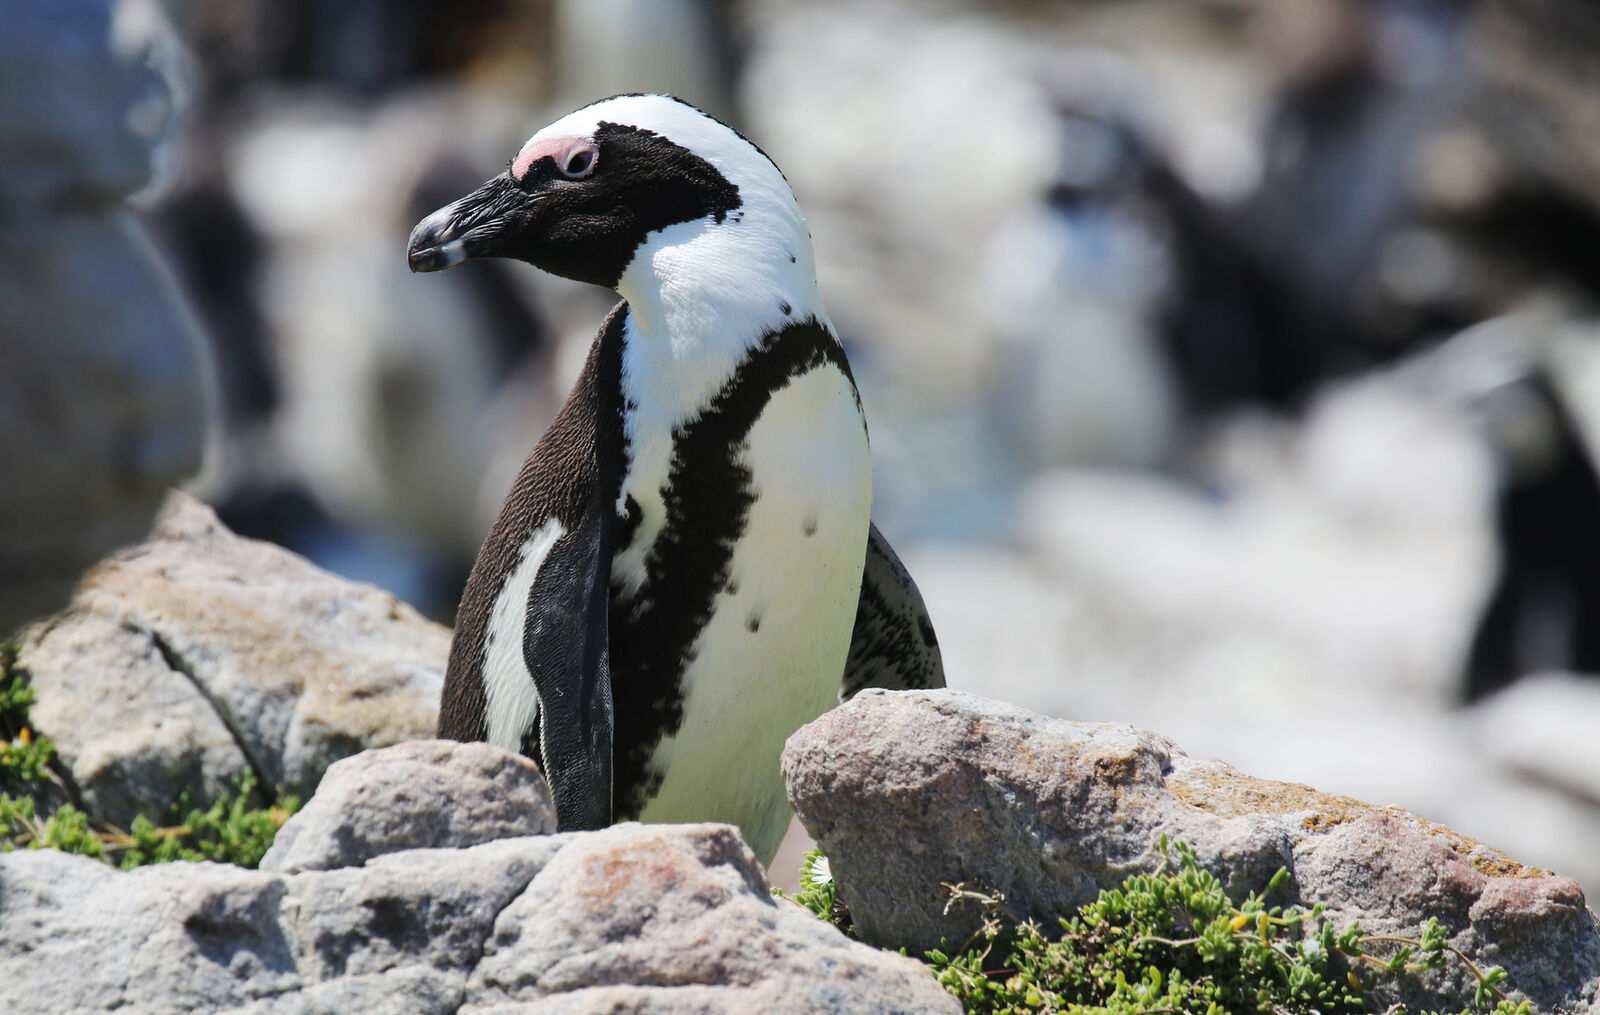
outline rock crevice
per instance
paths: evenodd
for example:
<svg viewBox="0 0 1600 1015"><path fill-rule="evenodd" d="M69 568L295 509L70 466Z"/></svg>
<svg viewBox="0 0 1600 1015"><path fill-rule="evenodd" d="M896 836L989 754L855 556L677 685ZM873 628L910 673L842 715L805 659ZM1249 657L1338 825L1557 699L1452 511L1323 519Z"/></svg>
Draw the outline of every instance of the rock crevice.
<svg viewBox="0 0 1600 1015"><path fill-rule="evenodd" d="M239 726L230 716L229 711L215 696L198 675L196 670L157 629L149 628L142 630L169 669L188 680L234 741L255 779L256 785L255 795L258 803L265 804L277 783L269 777L267 766L256 757Z"/></svg>

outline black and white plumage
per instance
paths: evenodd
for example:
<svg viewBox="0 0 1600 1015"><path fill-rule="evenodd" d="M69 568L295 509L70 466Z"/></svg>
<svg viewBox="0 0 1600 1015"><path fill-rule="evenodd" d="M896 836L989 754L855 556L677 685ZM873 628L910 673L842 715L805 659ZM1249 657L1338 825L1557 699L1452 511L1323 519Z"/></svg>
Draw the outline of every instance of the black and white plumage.
<svg viewBox="0 0 1600 1015"><path fill-rule="evenodd" d="M410 241L410 266L424 272L491 255L521 259L547 271L613 288L623 297L599 331L574 390L525 463L482 550L463 594L441 707L440 736L485 740L536 758L551 782L562 829L594 828L624 819L735 822L763 861L773 855L789 819L777 758L791 732L862 686L943 686L942 667L932 627L915 586L870 520L870 466L865 424L850 368L820 299L808 231L786 180L765 154L731 128L670 96L616 96L577 111L534 134L505 173L418 224Z"/></svg>

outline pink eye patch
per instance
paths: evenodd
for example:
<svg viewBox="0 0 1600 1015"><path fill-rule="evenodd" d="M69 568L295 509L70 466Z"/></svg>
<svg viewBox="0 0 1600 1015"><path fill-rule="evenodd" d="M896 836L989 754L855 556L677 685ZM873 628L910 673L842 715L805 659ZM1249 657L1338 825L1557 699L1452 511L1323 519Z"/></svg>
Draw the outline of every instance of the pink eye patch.
<svg viewBox="0 0 1600 1015"><path fill-rule="evenodd" d="M529 143L519 152L512 164L511 171L513 176L519 180L525 177L535 163L547 156L553 160L558 171L570 178L583 178L592 172L597 162L598 150L594 142L585 136L547 139Z"/></svg>

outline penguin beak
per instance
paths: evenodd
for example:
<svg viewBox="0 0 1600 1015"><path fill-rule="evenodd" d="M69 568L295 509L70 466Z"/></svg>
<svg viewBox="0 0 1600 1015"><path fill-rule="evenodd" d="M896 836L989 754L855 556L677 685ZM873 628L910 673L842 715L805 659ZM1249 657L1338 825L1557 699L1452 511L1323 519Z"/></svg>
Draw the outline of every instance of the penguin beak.
<svg viewBox="0 0 1600 1015"><path fill-rule="evenodd" d="M413 228L408 245L408 265L413 272L431 272L450 268L471 259L498 255L506 245L506 240L521 230L531 218L541 196L522 189L506 174L487 181L475 191L426 217Z"/></svg>

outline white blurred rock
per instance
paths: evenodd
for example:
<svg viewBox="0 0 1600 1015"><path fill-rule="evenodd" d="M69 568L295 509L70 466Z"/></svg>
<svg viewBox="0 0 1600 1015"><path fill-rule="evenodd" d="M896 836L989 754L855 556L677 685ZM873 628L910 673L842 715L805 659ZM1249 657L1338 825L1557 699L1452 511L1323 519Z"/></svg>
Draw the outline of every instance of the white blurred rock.
<svg viewBox="0 0 1600 1015"><path fill-rule="evenodd" d="M1481 749L1511 772L1536 784L1542 784L1589 803L1600 801L1600 677L1591 674L1543 673L1525 677L1504 690L1476 704L1470 712L1476 724Z"/></svg>
<svg viewBox="0 0 1600 1015"><path fill-rule="evenodd" d="M736 123L737 109L731 90L731 42L725 22L730 12L726 7L703 0L570 0L555 5L553 50L556 58L558 105L573 109L614 94L650 92L673 94L726 121Z"/></svg>
<svg viewBox="0 0 1600 1015"><path fill-rule="evenodd" d="M816 241L818 276L833 318L847 336L861 335L891 355L902 381L926 390L971 393L982 389L990 370L985 322L971 312L971 292L987 239L1006 215L1043 191L1054 168L1054 119L1044 89L1034 75L1042 53L1039 43L1002 22L963 11L932 19L911 4L767 5L753 20L753 48L743 80L752 131L791 181Z"/></svg>
<svg viewBox="0 0 1600 1015"><path fill-rule="evenodd" d="M997 335L993 414L1004 424L1006 444L1029 471L1067 464L1151 468L1168 454L1178 422L1178 396L1159 343L1157 315L1171 269L1166 251L1144 225L1113 208L1068 217L1040 203L1013 214L995 233L981 261L982 277L973 287L985 329Z"/></svg>
<svg viewBox="0 0 1600 1015"><path fill-rule="evenodd" d="M1171 683L1194 677L1184 660L1239 639L1277 647L1299 663L1264 683L1287 702L1334 701L1359 687L1394 700L1442 707L1455 699L1458 668L1491 573L1492 547L1489 525L1493 464L1466 417L1429 403L1386 376L1327 391L1280 454L1240 454L1217 492L1150 476L1065 470L1034 481L1026 498L1023 539L1062 582L1082 587L1085 595L1135 611L1146 638L1173 643ZM1261 659L1276 669L1275 652Z"/></svg>

